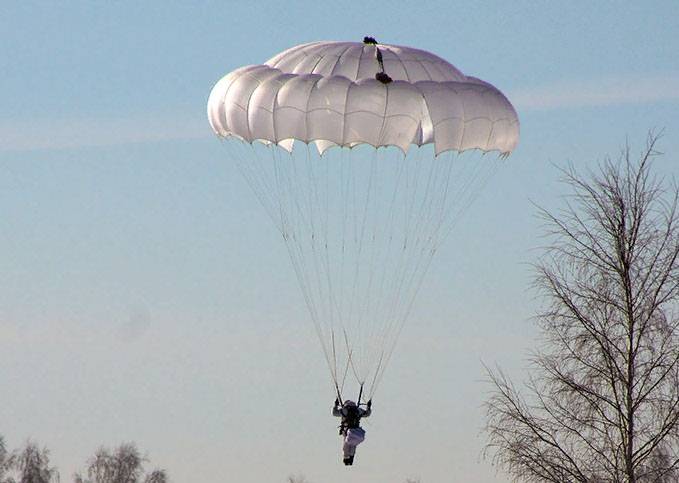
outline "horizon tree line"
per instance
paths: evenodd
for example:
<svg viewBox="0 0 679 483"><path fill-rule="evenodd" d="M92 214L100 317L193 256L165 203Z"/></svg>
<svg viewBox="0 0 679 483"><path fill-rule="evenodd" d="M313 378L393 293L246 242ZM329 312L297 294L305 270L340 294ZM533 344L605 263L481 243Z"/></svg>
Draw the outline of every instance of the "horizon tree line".
<svg viewBox="0 0 679 483"><path fill-rule="evenodd" d="M148 458L142 455L134 443L128 442L120 445L112 450L102 446L96 451L94 456L87 461L85 471L73 474L73 483L169 483L167 472L163 469L155 469L147 473L144 468L145 464L149 462ZM21 448L11 451L7 449L4 438L0 434L0 483L60 483L60 476L56 467L51 464L49 450L45 447L40 447L36 442L29 440Z"/></svg>

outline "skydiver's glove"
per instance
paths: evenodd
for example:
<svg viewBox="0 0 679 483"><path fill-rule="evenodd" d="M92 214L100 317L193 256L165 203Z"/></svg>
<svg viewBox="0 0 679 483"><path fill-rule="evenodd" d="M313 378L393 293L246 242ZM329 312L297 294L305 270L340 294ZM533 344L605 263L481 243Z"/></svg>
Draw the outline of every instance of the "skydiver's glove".
<svg viewBox="0 0 679 483"><path fill-rule="evenodd" d="M340 405L340 403L338 398L336 398L335 401L335 407L341 406Z"/></svg>
<svg viewBox="0 0 679 483"><path fill-rule="evenodd" d="M370 410L371 410L372 402L372 400L369 400L367 403L367 409Z"/></svg>

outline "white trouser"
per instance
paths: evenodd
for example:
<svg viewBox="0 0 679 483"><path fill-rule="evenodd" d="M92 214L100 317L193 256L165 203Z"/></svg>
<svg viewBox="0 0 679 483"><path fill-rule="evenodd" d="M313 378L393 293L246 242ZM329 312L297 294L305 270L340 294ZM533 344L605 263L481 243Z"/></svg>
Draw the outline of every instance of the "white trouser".
<svg viewBox="0 0 679 483"><path fill-rule="evenodd" d="M346 429L346 434L343 441L343 451L344 457L351 457L355 455L356 448L359 444L363 442L365 438L365 431L361 428Z"/></svg>

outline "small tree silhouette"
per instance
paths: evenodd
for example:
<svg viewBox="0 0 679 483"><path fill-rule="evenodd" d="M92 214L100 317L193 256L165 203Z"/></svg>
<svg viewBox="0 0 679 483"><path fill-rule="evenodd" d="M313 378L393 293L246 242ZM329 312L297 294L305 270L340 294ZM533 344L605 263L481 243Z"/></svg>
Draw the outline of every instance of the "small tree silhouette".
<svg viewBox="0 0 679 483"><path fill-rule="evenodd" d="M35 442L28 441L24 448L13 454L7 459L7 465L17 473L18 481L11 478L6 480L8 483L16 481L19 483L50 483L59 481L59 475L56 468L50 466L49 455L49 451L45 448L40 449Z"/></svg>
<svg viewBox="0 0 679 483"><path fill-rule="evenodd" d="M147 475L144 475L144 463L148 461L139 451L133 443L124 443L112 451L102 446L90 461L84 478L81 474L75 474L75 483L168 483L166 471L158 469Z"/></svg>

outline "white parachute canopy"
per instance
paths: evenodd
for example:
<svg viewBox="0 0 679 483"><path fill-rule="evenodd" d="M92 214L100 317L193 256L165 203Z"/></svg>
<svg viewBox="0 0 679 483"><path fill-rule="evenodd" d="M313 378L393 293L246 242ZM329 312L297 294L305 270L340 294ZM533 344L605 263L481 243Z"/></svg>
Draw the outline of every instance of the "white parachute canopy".
<svg viewBox="0 0 679 483"><path fill-rule="evenodd" d="M466 75L441 58L423 50L377 43L368 37L362 42L315 42L290 48L261 65L244 66L226 75L212 88L207 107L209 121L215 133L226 140L231 154L283 236L334 381L340 391L350 373L370 398L380 381L432 257L460 213L467 207L499 161L472 155L464 160L454 153L475 149L480 153L497 150L503 158L517 147L520 126L515 110L505 96L491 84ZM295 148L294 140L305 144Z"/></svg>
<svg viewBox="0 0 679 483"><path fill-rule="evenodd" d="M290 146L292 140L315 141L321 152L333 145L349 147L365 142L375 147L394 145L406 152L410 144L422 145L434 142L437 154L449 150L462 151L475 148L487 151L512 152L518 141L519 124L515 110L502 93L491 85L473 77L466 76L446 61L428 52L406 47L349 42L317 42L294 47L274 57L264 64L243 67L232 72L220 80L213 89L208 102L208 116L213 130L221 137L236 136L249 142L257 140ZM387 73L392 82L384 83L374 77L381 70ZM376 58L378 51L383 60L381 68Z"/></svg>

